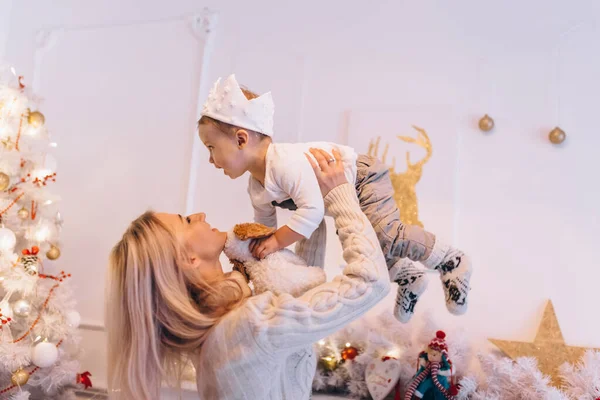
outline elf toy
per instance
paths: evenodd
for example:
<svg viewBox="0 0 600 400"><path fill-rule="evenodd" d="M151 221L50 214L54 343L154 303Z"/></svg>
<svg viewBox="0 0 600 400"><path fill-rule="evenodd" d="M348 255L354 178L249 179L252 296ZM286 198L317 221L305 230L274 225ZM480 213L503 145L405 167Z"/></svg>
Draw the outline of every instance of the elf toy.
<svg viewBox="0 0 600 400"><path fill-rule="evenodd" d="M430 342L426 350L419 354L417 372L411 381L405 395L405 400L421 399L425 396L438 400L449 399L454 399L458 392L459 387L453 384L453 366L451 361L448 357L448 348L445 340L446 334L442 331L438 331L435 338Z"/></svg>

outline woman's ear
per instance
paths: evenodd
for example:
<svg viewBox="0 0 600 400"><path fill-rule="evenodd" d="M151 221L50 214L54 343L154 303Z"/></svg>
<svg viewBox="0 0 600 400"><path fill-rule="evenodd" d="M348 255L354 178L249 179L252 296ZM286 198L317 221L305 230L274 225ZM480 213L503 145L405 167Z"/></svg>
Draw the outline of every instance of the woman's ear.
<svg viewBox="0 0 600 400"><path fill-rule="evenodd" d="M195 256L190 256L189 260L190 264L191 267L195 269L199 267L201 263L201 261L199 257Z"/></svg>
<svg viewBox="0 0 600 400"><path fill-rule="evenodd" d="M249 132L243 129L238 129L235 134L235 137L238 148L241 149L246 146L249 142Z"/></svg>

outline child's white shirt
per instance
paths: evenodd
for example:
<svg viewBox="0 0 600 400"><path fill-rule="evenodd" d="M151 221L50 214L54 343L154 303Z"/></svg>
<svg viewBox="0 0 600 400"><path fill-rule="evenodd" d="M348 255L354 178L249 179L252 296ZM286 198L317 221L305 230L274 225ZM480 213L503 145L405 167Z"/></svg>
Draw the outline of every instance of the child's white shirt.
<svg viewBox="0 0 600 400"><path fill-rule="evenodd" d="M298 207L286 225L291 229L307 238L317 229L325 214L325 208L319 185L313 170L305 155L312 148L322 149L330 153L335 147L341 154L346 177L353 186L356 180L357 169L356 165L357 155L353 148L326 142L312 142L310 143L272 143L267 150L266 161L265 182L264 186L250 175L248 191L254 209L255 221L271 227L277 227L276 209L272 202L280 203L291 199Z"/></svg>

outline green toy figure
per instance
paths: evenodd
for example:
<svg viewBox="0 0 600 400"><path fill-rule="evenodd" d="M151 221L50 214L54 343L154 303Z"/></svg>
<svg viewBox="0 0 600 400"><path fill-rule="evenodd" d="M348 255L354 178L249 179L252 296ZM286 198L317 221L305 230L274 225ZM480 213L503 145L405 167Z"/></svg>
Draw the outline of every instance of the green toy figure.
<svg viewBox="0 0 600 400"><path fill-rule="evenodd" d="M452 363L448 356L448 348L445 340L446 334L442 331L438 331L435 338L431 341L426 350L419 354L418 368L416 374L411 381L405 395L405 400L421 399L425 397L437 400L453 400L458 393L459 386L453 384L453 375L454 371Z"/></svg>

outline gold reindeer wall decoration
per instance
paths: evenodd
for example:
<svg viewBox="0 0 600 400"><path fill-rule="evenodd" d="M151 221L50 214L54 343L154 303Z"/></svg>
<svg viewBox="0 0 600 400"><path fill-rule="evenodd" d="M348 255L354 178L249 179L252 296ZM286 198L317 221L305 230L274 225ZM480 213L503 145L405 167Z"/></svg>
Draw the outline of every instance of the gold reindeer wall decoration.
<svg viewBox="0 0 600 400"><path fill-rule="evenodd" d="M404 224L411 225L417 225L423 227L423 223L419 220L418 209L418 201L416 191L416 185L421 179L424 164L428 162L432 154L432 149L431 142L425 130L413 125L413 128L419 133L416 138L405 136L397 136L397 138L407 143L413 143L427 151L425 157L413 164L410 159L410 152L406 151L406 158L407 168L405 172L401 173L396 172L396 160L394 156L392 159L392 165L390 168L390 176L394 191L394 198L400 211L401 220ZM378 158L379 146L381 137L378 137L375 141L371 140L368 151L368 155ZM380 159L385 165L389 146L387 143Z"/></svg>

